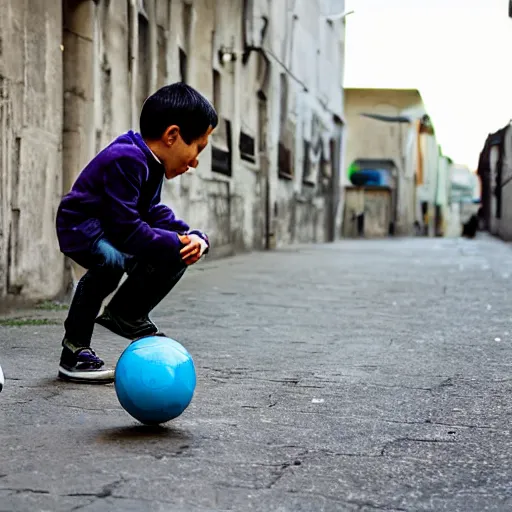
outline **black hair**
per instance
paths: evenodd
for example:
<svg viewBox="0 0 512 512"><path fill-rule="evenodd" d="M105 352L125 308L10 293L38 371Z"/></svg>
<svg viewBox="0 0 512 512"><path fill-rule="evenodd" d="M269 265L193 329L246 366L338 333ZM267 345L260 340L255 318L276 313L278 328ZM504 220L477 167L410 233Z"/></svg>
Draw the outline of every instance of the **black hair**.
<svg viewBox="0 0 512 512"><path fill-rule="evenodd" d="M209 127L215 128L218 123L218 117L214 108L208 100L195 89L184 83L178 82L163 87L147 98L142 108L140 119L140 129L143 139L156 140L161 138L167 128L172 125L177 125L180 129L181 136L186 143L190 144L206 133Z"/></svg>

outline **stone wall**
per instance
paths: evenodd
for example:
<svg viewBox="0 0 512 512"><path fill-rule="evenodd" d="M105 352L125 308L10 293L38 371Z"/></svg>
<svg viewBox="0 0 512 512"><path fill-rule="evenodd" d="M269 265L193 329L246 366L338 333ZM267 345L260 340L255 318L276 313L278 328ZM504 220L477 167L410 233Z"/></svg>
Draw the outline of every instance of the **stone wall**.
<svg viewBox="0 0 512 512"><path fill-rule="evenodd" d="M61 43L62 17L60 0L30 3L5 0L0 1L0 297L19 296L34 298L53 296L61 289L65 262L59 252L54 230L54 219L62 191L62 56Z"/></svg>
<svg viewBox="0 0 512 512"><path fill-rule="evenodd" d="M54 216L60 197L70 189L76 177L91 157L121 132L138 128L139 111L146 97L163 84L183 80L202 91L219 111L220 123L201 159L198 168L164 185L162 199L192 226L207 231L218 256L300 242L327 241L341 236L342 195L340 189L340 170L343 159L343 20L329 21L324 14L343 8L341 0L308 0L272 2L261 0L49 0L31 3L0 0L0 76L1 170L0 298L15 294L29 298L53 297L65 286L70 276L54 235ZM74 281L83 270L71 265Z"/></svg>

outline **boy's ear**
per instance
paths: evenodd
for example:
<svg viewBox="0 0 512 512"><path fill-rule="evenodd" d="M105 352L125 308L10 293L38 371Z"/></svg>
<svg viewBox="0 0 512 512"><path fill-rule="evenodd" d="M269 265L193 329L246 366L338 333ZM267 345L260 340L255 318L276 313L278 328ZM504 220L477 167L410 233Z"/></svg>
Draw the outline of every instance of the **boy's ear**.
<svg viewBox="0 0 512 512"><path fill-rule="evenodd" d="M180 128L176 125L170 125L166 130L163 135L163 140L167 145L171 146L177 141L178 137L180 134Z"/></svg>

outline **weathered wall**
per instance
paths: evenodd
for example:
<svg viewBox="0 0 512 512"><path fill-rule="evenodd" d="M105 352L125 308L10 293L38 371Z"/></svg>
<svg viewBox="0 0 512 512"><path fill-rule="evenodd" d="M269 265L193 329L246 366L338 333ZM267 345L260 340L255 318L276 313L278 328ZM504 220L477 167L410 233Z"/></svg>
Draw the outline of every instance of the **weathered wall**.
<svg viewBox="0 0 512 512"><path fill-rule="evenodd" d="M339 21L330 23L321 18L323 1L300 2L249 3L255 10L245 9L245 15L255 17L255 24L265 14L269 20L268 35L262 47L269 63L256 51L244 56L244 0L228 2L209 0L158 2L145 0L143 14L132 5L131 24L124 2L95 6L94 94L96 151L124 128L137 126L137 115L145 96L164 83L184 79L209 97L219 111L220 125L212 139L212 148L229 149L230 173L219 172L212 163L211 148L201 156L199 168L164 185L163 199L192 224L207 230L219 254L264 247L266 243L266 190L269 189L269 222L271 239L279 245L299 241L323 241L329 238L328 216L335 225L331 230L339 234L342 208L338 190L335 200L331 201L332 190L338 188L339 174L333 177L332 160L339 168L342 158L341 123L335 124L333 117L343 118L342 72L344 23ZM305 185L303 140L317 143L322 139L326 163L311 172ZM285 119L292 164L292 176L283 177L278 167L281 118ZM255 150L250 158L244 157L240 144L241 135L251 138ZM217 50L225 46L235 53L235 62L221 63ZM119 51L127 45L132 48L132 62L125 63L126 52ZM142 43L148 50L147 59L138 59ZM330 155L329 138L336 138L335 155ZM131 104L131 125L126 118L126 104ZM132 82L115 79L125 76L127 68ZM283 80L288 90L287 99L283 101ZM264 102L257 98L260 90L266 97ZM141 84L141 75L148 78ZM321 176L321 167L328 176Z"/></svg>
<svg viewBox="0 0 512 512"><path fill-rule="evenodd" d="M0 296L20 293L32 298L54 296L62 287L67 275L54 233L55 210L62 194L67 192L88 160L122 131L138 129L139 111L146 97L161 85L184 79L214 102L221 120L208 148L201 155L199 168L165 184L162 199L194 227L207 230L217 255L292 243L330 240L341 236L342 197L339 171L343 161L343 20L328 22L323 14L343 8L343 0L321 0L270 2L263 0L69 0L34 3L0 0L0 34L3 51L0 55L0 121L2 125L0 267ZM250 32L261 35L265 16L268 21L267 33L256 42ZM234 57L233 61L219 59L222 48ZM286 150L287 172L282 173L283 146ZM84 270L72 264L74 280Z"/></svg>
<svg viewBox="0 0 512 512"><path fill-rule="evenodd" d="M343 196L341 192L340 171L343 159L343 103L342 70L345 28L344 20L330 21L324 16L327 12L339 14L343 11L343 2L333 2L326 11L324 2L313 0L306 2L273 2L266 12L264 2L260 2L260 10L270 21L267 38L264 44L271 62L269 114L269 154L270 162L269 177L271 193L270 224L277 246L293 242L323 242L341 237L342 207Z"/></svg>
<svg viewBox="0 0 512 512"><path fill-rule="evenodd" d="M377 238L389 236L389 228L392 217L391 214L391 191L386 188L364 187L347 187L346 193L344 219L343 224L343 232L345 237L354 238L361 236L372 238Z"/></svg>
<svg viewBox="0 0 512 512"><path fill-rule="evenodd" d="M61 289L64 263L59 251L54 231L54 218L62 190L62 103L61 0L50 0L32 3L0 0L0 246L0 297L10 294L23 297L35 298L55 295Z"/></svg>
<svg viewBox="0 0 512 512"><path fill-rule="evenodd" d="M252 132L256 129L254 116L246 116L254 112L257 101L255 89L254 69L257 63L255 57L244 67L240 62L240 55L236 62L222 65L213 49L233 45L240 54L243 1L224 2L209 0L197 0L193 2L144 0L141 4L117 0L106 3L79 2L75 19L82 39L91 40L91 44L82 44L80 57L70 52L71 65L89 70L87 78L82 81L92 93L93 110L88 104L90 95L82 90L79 101L85 132L73 145L74 163L70 172L70 183L90 157L121 132L130 128L138 129L139 112L146 97L157 88L168 83L183 80L197 88L211 100L219 110L222 126L229 120L233 140L229 140L225 129L218 129L212 139L212 145L231 145L231 177L212 171L211 147L204 151L197 169L164 184L163 200L192 225L208 232L218 255L261 246L261 235L255 236L255 228L261 229L261 219L255 219L254 206L260 202L257 176L258 164L247 165L241 160L237 142L242 123L250 122ZM213 69L219 74L219 91L214 90ZM245 95L251 97L252 105L242 105ZM76 84L70 83L69 90L76 91ZM241 83L243 71L247 84ZM83 67L84 59L91 64Z"/></svg>

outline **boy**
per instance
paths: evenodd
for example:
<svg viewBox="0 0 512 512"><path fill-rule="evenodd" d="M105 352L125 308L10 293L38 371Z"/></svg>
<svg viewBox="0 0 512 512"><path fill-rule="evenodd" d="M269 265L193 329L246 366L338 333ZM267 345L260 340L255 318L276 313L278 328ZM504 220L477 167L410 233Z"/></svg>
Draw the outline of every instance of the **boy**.
<svg viewBox="0 0 512 512"><path fill-rule="evenodd" d="M160 203L163 178L171 179L198 165L197 157L208 143L208 137L219 121L211 104L194 89L181 82L164 87L148 98L142 108L140 119L140 134L130 131L120 136L94 158L79 175L71 190L62 200L57 213L56 228L61 252L88 270L78 283L64 326L65 331L59 368L59 378L77 382L106 383L114 381L114 370L107 368L90 346L95 322L130 340L150 335L163 335L149 318L150 311L165 297L181 278L188 266L198 261L209 248L208 236L197 230L191 230L185 222L176 218L172 210ZM102 314L98 316L103 300L116 290L125 271L128 275Z"/></svg>

